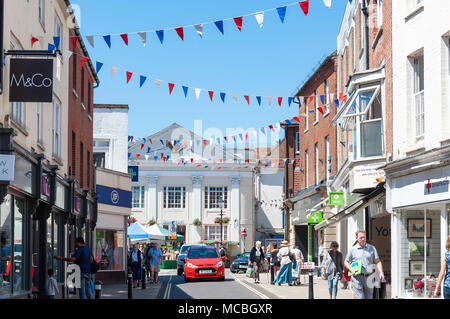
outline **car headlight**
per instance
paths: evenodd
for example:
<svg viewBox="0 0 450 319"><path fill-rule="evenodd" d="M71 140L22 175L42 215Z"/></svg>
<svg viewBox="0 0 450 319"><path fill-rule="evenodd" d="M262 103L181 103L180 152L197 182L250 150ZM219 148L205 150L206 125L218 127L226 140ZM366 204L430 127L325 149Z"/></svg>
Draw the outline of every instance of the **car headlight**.
<svg viewBox="0 0 450 319"><path fill-rule="evenodd" d="M214 266L216 267L220 267L224 264L222 263L224 262L220 261Z"/></svg>
<svg viewBox="0 0 450 319"><path fill-rule="evenodd" d="M187 264L186 262L186 266L190 268L198 268L198 266L194 265L193 264L188 262Z"/></svg>

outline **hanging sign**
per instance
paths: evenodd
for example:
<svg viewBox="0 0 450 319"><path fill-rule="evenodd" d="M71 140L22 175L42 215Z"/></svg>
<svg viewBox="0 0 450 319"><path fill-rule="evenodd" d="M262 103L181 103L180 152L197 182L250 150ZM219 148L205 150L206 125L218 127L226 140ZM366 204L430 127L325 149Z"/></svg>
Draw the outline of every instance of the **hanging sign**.
<svg viewBox="0 0 450 319"><path fill-rule="evenodd" d="M0 181L14 181L14 174L15 160L15 156L13 155L0 155Z"/></svg>
<svg viewBox="0 0 450 319"><path fill-rule="evenodd" d="M53 98L53 59L20 59L12 58L10 61L10 71L9 102L52 102Z"/></svg>
<svg viewBox="0 0 450 319"><path fill-rule="evenodd" d="M323 218L323 212L321 211L319 211L312 214L308 217L308 224L318 224L322 222Z"/></svg>
<svg viewBox="0 0 450 319"><path fill-rule="evenodd" d="M168 231L169 229L168 239L171 240L176 240L177 238L177 225L176 221L171 221L171 224L170 222Z"/></svg>
<svg viewBox="0 0 450 319"><path fill-rule="evenodd" d="M344 195L343 197L344 193L342 192L330 192L329 195L329 206L344 206L344 199L343 201Z"/></svg>
<svg viewBox="0 0 450 319"><path fill-rule="evenodd" d="M132 182L138 182L138 173L139 167L137 166L128 166L128 174L130 174L132 179Z"/></svg>

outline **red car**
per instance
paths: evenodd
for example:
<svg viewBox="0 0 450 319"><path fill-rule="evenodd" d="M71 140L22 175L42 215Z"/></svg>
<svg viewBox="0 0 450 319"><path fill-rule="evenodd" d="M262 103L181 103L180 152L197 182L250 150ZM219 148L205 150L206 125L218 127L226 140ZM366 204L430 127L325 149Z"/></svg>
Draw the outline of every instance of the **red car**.
<svg viewBox="0 0 450 319"><path fill-rule="evenodd" d="M184 277L186 282L194 279L205 278L216 278L221 281L225 281L225 267L223 259L225 257L221 257L217 248L215 247L206 246L202 247L190 247L186 255L186 261L184 267Z"/></svg>

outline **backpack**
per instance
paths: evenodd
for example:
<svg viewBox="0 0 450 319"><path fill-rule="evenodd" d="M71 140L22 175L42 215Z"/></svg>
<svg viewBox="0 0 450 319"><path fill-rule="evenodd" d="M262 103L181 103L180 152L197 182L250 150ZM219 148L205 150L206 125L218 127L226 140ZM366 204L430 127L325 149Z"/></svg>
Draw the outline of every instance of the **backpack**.
<svg viewBox="0 0 450 319"><path fill-rule="evenodd" d="M95 274L99 269L100 265L99 264L95 259L95 258L92 254L90 255L94 258L93 259L90 265L90 272L91 274Z"/></svg>

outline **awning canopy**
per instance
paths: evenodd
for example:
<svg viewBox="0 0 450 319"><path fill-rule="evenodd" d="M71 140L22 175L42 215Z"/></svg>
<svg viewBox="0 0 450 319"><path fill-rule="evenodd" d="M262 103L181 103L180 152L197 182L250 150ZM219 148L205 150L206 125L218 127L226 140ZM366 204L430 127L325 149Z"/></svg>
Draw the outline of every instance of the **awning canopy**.
<svg viewBox="0 0 450 319"><path fill-rule="evenodd" d="M209 245L214 244L226 245L235 246L239 246L239 242L235 241L228 241L210 240L205 240L198 242L201 244L205 244Z"/></svg>
<svg viewBox="0 0 450 319"><path fill-rule="evenodd" d="M169 231L160 225L155 224L147 228L148 230L151 234L159 235L157 236L163 236L166 241L178 241L183 242L184 240L184 236L179 234L177 234L177 240L169 239Z"/></svg>
<svg viewBox="0 0 450 319"><path fill-rule="evenodd" d="M149 232L148 228L144 226L137 222L129 226L127 230L127 236L132 240L163 240L165 239L163 235L162 234L154 233Z"/></svg>

